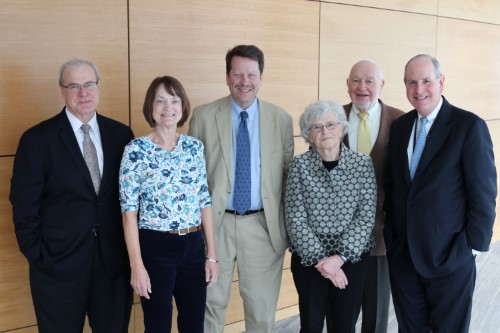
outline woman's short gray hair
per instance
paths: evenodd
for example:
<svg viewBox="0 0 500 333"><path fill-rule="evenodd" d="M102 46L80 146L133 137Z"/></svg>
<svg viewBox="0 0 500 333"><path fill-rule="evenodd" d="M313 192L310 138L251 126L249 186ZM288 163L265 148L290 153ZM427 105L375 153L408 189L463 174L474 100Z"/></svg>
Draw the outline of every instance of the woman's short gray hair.
<svg viewBox="0 0 500 333"><path fill-rule="evenodd" d="M348 123L343 106L337 103L332 101L323 100L319 100L316 102L312 103L306 107L299 119L299 123L301 135L308 144L313 146L310 137L310 128L314 121L327 115L331 114L335 117L337 122L342 126L344 136L347 133Z"/></svg>

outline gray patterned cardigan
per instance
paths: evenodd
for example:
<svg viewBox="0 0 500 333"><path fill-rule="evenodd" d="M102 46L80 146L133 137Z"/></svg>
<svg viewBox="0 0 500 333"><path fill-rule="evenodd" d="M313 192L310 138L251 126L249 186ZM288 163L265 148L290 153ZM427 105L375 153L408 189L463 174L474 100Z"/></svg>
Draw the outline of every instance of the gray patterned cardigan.
<svg viewBox="0 0 500 333"><path fill-rule="evenodd" d="M303 154L294 157L290 165L285 198L285 212L287 230L290 238L290 251L300 257L304 266L310 266L315 264L323 258L339 253L354 263L360 260L361 255L369 250L375 244L371 235L375 220L376 202L376 182L372 159L368 156L351 150L342 143L339 164L330 172L323 166L321 157L316 150L310 150Z"/></svg>

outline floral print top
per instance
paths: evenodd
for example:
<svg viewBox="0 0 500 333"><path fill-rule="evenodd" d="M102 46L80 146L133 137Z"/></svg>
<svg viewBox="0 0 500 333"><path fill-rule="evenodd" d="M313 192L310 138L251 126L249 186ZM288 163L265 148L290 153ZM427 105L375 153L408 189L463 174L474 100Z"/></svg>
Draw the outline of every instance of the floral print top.
<svg viewBox="0 0 500 333"><path fill-rule="evenodd" d="M157 145L145 136L132 140L125 148L121 163L119 178L121 212L138 211L138 225L140 229L148 229L162 231L176 230L201 225L201 209L212 205L211 198L208 191L204 149L202 142L195 138L181 134L177 144L172 152L168 151Z"/></svg>

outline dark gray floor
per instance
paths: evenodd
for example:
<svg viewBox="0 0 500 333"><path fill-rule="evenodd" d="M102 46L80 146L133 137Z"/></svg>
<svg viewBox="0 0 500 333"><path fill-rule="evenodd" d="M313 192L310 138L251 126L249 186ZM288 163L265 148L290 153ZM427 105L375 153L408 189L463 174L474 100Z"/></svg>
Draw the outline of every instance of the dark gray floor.
<svg viewBox="0 0 500 333"><path fill-rule="evenodd" d="M490 252L480 254L477 258L477 273L476 288L473 301L473 306L470 333L496 333L500 332L500 240L490 247ZM276 323L275 333L295 333L299 332L300 323L297 315L280 321ZM393 309L391 304L388 333L397 333L397 323ZM357 327L358 333L361 325L359 321Z"/></svg>

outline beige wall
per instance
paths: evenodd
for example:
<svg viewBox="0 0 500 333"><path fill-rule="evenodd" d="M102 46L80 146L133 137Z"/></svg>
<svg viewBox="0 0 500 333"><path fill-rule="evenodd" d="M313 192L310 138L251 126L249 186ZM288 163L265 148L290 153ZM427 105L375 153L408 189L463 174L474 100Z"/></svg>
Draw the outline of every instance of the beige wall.
<svg viewBox="0 0 500 333"><path fill-rule="evenodd" d="M0 332L11 330L24 333L37 331L27 276L28 265L16 246L8 197L12 165L18 140L24 130L60 111L63 105L57 85L57 70L61 63L74 56L89 58L98 64L101 72L101 103L99 112L130 125L138 137L150 130L140 114L146 89L153 78L162 75L173 75L183 83L194 106L228 94L225 82L224 52L236 44L256 44L265 52L266 60L261 97L284 107L293 117L298 135L298 116L307 104L320 98L331 99L344 103L348 101L345 80L351 65L358 60L368 58L380 64L385 74L386 83L381 98L388 104L407 110L411 108L406 99L402 79L404 63L416 53L428 53L436 56L442 64L446 77L444 93L452 103L475 112L486 119L493 138L497 163L500 155L500 124L498 96L500 89L500 4L495 0L426 0L409 2L396 0L309 1L303 0L250 0L218 1L196 0L175 1L149 0L106 0L69 1L3 0L0 7L0 173ZM297 298L286 258L277 319L297 313ZM241 332L243 313L235 276L230 309L227 316L227 332ZM129 332L139 332L143 329L141 308L136 299ZM307 149L301 138L296 138L297 154ZM494 240L500 239L500 223L495 224Z"/></svg>

